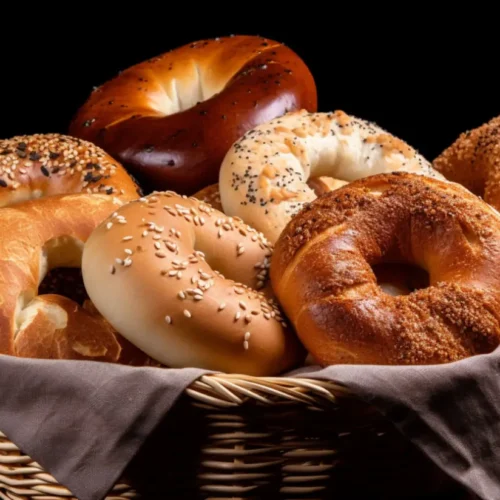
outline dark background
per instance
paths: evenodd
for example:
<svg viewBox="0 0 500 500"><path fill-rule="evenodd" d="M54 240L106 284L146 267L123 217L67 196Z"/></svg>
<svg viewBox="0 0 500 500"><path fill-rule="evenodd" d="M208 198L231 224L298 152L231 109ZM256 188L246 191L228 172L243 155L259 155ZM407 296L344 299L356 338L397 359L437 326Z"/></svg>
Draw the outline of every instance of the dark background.
<svg viewBox="0 0 500 500"><path fill-rule="evenodd" d="M17 12L4 17L4 25L11 25L12 35L1 29L2 56L1 79L3 102L0 124L0 137L39 132L65 132L72 115L86 99L93 88L127 67L164 51L201 38L238 34L257 34L285 42L303 58L316 78L320 110L340 109L376 122L420 150L428 159L432 159L461 132L474 127L500 113L498 94L499 79L497 73L499 45L496 40L496 28L491 30L486 23L493 15L483 11L477 21L469 9L462 12L456 7L439 19L434 8L429 11L406 2L393 11L374 4L369 11L359 4L352 5L347 13L341 4L300 4L301 10L294 11L288 4L279 4L282 13L271 16L265 4L230 3L234 10L227 10L219 4L210 4L203 10L193 4L174 8L167 3L162 8L141 2L129 5L130 12L124 6L104 9L100 6L80 3L66 4L61 12L43 5L37 11L21 6L12 6Z"/></svg>

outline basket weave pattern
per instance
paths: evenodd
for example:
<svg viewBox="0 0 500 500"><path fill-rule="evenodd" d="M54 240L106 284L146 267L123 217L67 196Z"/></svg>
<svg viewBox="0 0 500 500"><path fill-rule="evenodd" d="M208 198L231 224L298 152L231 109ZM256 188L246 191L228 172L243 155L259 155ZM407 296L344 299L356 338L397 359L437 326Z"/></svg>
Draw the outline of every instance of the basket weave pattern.
<svg viewBox="0 0 500 500"><path fill-rule="evenodd" d="M178 494L186 493L185 498L198 498L207 500L264 498L309 499L332 498L332 494L360 483L359 476L372 494L380 487L391 483L391 491L399 480L406 490L412 480L421 487L430 468L430 477L437 473L427 461L415 453L381 415L339 385L323 381L295 378L258 378L236 375L206 375L187 388L184 396L195 419L200 442L196 443L197 453L190 473L194 477L181 485ZM57 500L74 498L69 490L60 484L5 436L0 433L0 498L11 500L30 499ZM123 500L142 496L124 479L109 494L106 500Z"/></svg>

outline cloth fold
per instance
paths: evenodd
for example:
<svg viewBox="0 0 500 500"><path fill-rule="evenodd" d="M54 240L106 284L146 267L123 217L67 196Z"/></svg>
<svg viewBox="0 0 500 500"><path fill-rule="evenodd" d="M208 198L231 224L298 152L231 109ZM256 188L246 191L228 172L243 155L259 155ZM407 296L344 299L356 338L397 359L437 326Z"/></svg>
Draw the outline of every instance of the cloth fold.
<svg viewBox="0 0 500 500"><path fill-rule="evenodd" d="M76 495L81 500L101 500L115 483L146 440L174 405L187 386L208 371L199 369L138 368L88 361L51 361L0 356L0 430ZM412 442L449 475L484 500L500 498L500 347L492 353L445 365L400 367L341 365L325 368L309 367L294 371L286 376L331 380L343 384L363 399L376 407Z"/></svg>

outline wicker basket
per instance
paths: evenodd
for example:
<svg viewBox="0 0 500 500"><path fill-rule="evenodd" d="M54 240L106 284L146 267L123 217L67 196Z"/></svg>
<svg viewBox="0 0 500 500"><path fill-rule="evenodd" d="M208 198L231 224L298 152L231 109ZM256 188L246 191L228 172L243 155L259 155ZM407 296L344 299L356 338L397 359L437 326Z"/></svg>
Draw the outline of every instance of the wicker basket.
<svg viewBox="0 0 500 500"><path fill-rule="evenodd" d="M286 378L257 378L233 375L209 375L201 378L189 387L164 424L159 427L125 472L124 477L109 494L108 499L148 498L253 499L350 499L427 498L434 493L441 499L444 492L454 487L434 465L414 448L373 408L362 402L340 385L308 379ZM35 498L39 500L74 498L70 492L20 450L4 435L0 433L0 498L12 500ZM154 454L151 444L163 438L162 455Z"/></svg>

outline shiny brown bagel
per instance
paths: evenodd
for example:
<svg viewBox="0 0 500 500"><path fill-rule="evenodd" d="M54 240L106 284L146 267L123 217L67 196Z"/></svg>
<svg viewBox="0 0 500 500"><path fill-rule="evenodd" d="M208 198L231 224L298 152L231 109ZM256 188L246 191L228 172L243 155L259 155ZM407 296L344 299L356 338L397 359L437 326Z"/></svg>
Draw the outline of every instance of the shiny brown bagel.
<svg viewBox="0 0 500 500"><path fill-rule="evenodd" d="M101 149L89 142L69 136L53 133L15 136L9 139L0 140L0 208L32 199L61 194L76 193L104 194L126 201L139 198L140 192L138 186L121 165Z"/></svg>
<svg viewBox="0 0 500 500"><path fill-rule="evenodd" d="M88 303L83 307L65 297L52 294L38 295L38 288L47 272L56 267L80 267L83 245L90 234L101 221L120 207L122 202L115 196L80 194L50 196L2 208L0 214L0 353L23 357L65 359L81 359L143 365L156 363L125 339L116 334L115 330Z"/></svg>
<svg viewBox="0 0 500 500"><path fill-rule="evenodd" d="M297 54L281 43L257 36L234 36L194 42L131 67L96 89L76 114L69 128L71 134L94 142L123 163L138 180L146 192L170 189L182 194L192 194L206 186L216 183L221 162L230 145L249 129L288 111L303 108L315 112L317 105L317 94L314 79L308 68Z"/></svg>
<svg viewBox="0 0 500 500"><path fill-rule="evenodd" d="M500 335L500 215L487 204L458 184L409 173L391 173L368 177L326 194L309 204L288 224L277 242L271 263L270 276L276 296L305 346L321 365L343 363L370 364L430 364L450 362L472 355L491 352L499 345ZM383 292L372 267L391 263L411 265L427 271L429 286L396 296Z"/></svg>
<svg viewBox="0 0 500 500"><path fill-rule="evenodd" d="M268 267L272 248L261 234L237 219L230 218L197 199L180 196L172 192L156 193L121 207L116 218L109 217L93 232L85 245L82 262L82 274L89 297L95 306L117 331L142 350L161 363L172 368L194 367L260 376L276 375L299 364L306 355L294 333L284 320L274 300L268 279Z"/></svg>
<svg viewBox="0 0 500 500"><path fill-rule="evenodd" d="M433 161L434 168L443 174L447 179L461 184L500 211L500 116L492 119L488 122L472 130L463 133Z"/></svg>

